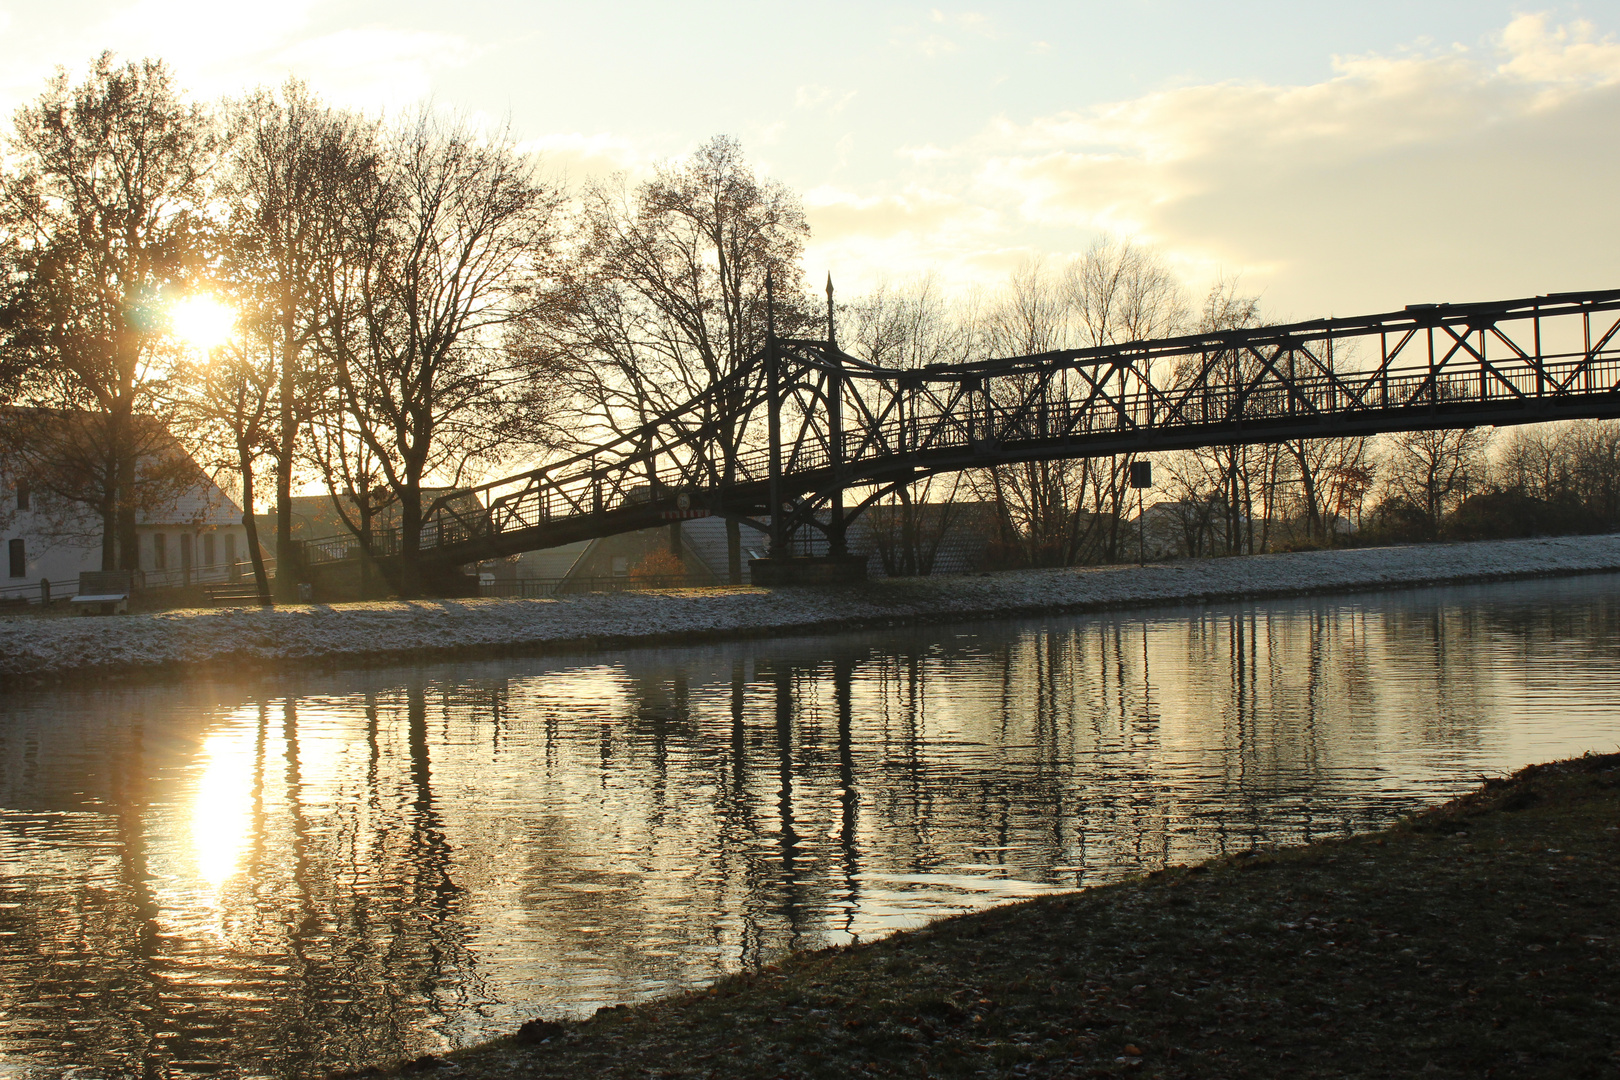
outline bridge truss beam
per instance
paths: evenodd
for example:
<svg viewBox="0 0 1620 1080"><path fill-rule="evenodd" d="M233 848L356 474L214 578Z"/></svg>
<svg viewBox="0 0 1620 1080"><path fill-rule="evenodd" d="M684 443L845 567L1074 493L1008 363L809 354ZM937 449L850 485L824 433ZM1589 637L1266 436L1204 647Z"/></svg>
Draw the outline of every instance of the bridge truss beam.
<svg viewBox="0 0 1620 1080"><path fill-rule="evenodd" d="M684 405L580 455L440 498L428 510L422 539L423 561L442 567L656 525L693 510L742 518L770 517L773 552L782 553L797 529L827 530L833 547L842 548L846 491L885 491L930 474L1040 459L1076 458L1401 431L1620 416L1620 289L1478 304L1416 306L1385 314L1234 330L917 369L883 368L840 351L829 315L826 340L783 339L773 334L753 361ZM353 557L357 541L343 537L305 546L311 562Z"/></svg>

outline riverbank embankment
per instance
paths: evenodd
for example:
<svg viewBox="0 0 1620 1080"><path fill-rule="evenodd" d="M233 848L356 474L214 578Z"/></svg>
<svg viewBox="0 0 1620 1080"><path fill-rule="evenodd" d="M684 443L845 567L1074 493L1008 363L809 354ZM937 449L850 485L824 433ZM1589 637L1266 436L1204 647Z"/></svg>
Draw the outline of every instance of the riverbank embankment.
<svg viewBox="0 0 1620 1080"><path fill-rule="evenodd" d="M459 1080L592 1076L601 1080L691 1077L1249 1077L1597 1077L1620 1072L1620 753L1529 768L1384 831L1160 871L1133 881L962 916L868 944L795 955L758 973L733 976L704 991L570 1021L535 1018L514 1038L398 1067L415 1073L453 1066Z"/></svg>
<svg viewBox="0 0 1620 1080"><path fill-rule="evenodd" d="M78 679L187 673L227 677L255 671L386 664L585 650L939 622L1467 582L1620 571L1620 534L1343 550L1181 561L1166 564L1015 571L976 575L877 580L847 587L748 587L582 595L554 598L397 601L261 608L213 608L89 618L0 617L0 684L14 685Z"/></svg>

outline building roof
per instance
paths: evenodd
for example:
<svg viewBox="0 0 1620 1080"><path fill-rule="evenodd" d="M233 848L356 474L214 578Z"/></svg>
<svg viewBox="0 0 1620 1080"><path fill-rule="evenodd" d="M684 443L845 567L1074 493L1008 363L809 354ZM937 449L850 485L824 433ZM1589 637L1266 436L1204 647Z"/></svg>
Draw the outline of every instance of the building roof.
<svg viewBox="0 0 1620 1080"><path fill-rule="evenodd" d="M170 500L137 510L136 521L139 526L177 526L202 527L241 524L242 510L212 479L157 417L135 416L135 423L145 426L143 440L150 449L140 454L143 462L158 458L175 471L167 474L177 481L190 481ZM101 414L83 411L14 407L0 409L0 418L23 425L24 437L37 437L49 443L54 437L51 430L61 433L62 444L80 447L79 453L89 452L98 445L93 423ZM73 437L73 431L84 431L84 438ZM45 423L47 428L27 426Z"/></svg>

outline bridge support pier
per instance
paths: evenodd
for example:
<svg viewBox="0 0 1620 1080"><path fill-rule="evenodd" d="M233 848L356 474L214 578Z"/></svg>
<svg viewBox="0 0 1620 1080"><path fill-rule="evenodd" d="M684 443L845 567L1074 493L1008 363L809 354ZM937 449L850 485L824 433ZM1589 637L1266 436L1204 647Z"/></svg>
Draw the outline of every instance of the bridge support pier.
<svg viewBox="0 0 1620 1080"><path fill-rule="evenodd" d="M831 494L828 528L829 552L834 559L847 556L844 486L847 478L844 458L842 402L844 372L840 353L837 348L833 283L829 272L826 285L827 305L827 341L831 366L827 373L826 396L829 454L835 485Z"/></svg>

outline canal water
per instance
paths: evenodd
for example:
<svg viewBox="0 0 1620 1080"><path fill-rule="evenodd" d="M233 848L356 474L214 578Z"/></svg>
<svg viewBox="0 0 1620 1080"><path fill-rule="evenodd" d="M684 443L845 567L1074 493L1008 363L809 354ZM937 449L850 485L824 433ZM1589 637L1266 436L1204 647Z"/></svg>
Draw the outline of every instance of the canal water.
<svg viewBox="0 0 1620 1080"><path fill-rule="evenodd" d="M802 949L873 938L945 915L1231 852L1365 830L1528 762L1620 747L1620 575L1020 621L213 683L14 692L0 698L0 1077L305 1076L447 1048L499 1034L534 1016L571 1016L688 987Z"/></svg>

